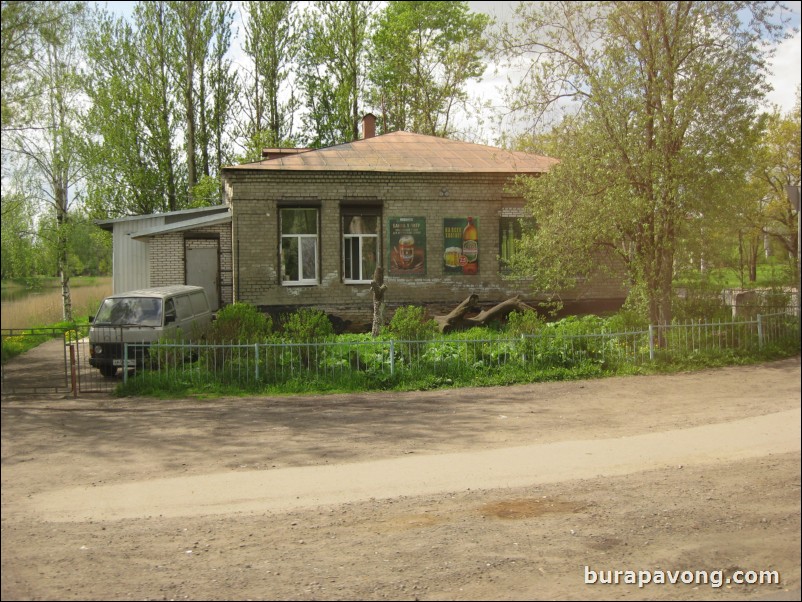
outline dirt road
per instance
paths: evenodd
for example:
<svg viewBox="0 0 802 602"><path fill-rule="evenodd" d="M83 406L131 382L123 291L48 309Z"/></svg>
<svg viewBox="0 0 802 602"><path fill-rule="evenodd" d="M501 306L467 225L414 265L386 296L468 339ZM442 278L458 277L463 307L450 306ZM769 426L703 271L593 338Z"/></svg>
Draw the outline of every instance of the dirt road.
<svg viewBox="0 0 802 602"><path fill-rule="evenodd" d="M748 599L798 590L800 582L800 361L795 359L763 365L666 376L636 377L512 387L394 394L226 400L4 400L2 407L2 598L9 599ZM781 585L734 584L618 585L585 584L588 571L701 571L733 579L742 571L777 571Z"/></svg>

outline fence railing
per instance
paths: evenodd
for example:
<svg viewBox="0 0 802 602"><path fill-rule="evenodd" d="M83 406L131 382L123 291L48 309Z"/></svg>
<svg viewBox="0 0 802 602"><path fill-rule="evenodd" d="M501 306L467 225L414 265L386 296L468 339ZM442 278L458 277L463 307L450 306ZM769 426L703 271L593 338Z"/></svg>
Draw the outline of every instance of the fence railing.
<svg viewBox="0 0 802 602"><path fill-rule="evenodd" d="M798 351L800 344L799 318L782 313L758 316L754 319L728 322L694 322L657 326L625 332L569 332L547 326L535 335L467 339L326 341L305 343L283 342L212 344L192 342L127 343L123 350L123 365L128 365L128 358L142 358L136 379L179 379L194 384L214 383L248 385L282 384L291 381L378 379L382 380L424 375L444 376L481 372L515 372L552 368L569 368L591 364L612 370L622 365L638 366L651 362L720 354L750 354L765 348L781 348L787 351ZM124 371L123 381L130 379L128 371Z"/></svg>

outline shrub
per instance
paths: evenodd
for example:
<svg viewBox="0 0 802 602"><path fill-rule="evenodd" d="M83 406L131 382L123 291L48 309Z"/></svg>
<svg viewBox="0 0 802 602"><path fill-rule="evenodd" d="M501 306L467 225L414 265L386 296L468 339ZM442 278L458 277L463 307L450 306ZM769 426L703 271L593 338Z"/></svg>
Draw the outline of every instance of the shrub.
<svg viewBox="0 0 802 602"><path fill-rule="evenodd" d="M425 311L422 307L410 306L397 308L388 327L388 331L398 339L410 341L419 341L432 339L438 332L438 328L437 324L434 320L426 318Z"/></svg>
<svg viewBox="0 0 802 602"><path fill-rule="evenodd" d="M507 328L507 333L513 336L530 335L537 334L544 326L545 320L534 311L528 310L523 312L515 311L511 312L508 317Z"/></svg>
<svg viewBox="0 0 802 602"><path fill-rule="evenodd" d="M235 303L226 306L217 313L217 317L211 328L209 336L210 341L215 343L230 342L240 342L245 343L262 342L269 338L273 330L272 318L258 311L255 306L244 303Z"/></svg>
<svg viewBox="0 0 802 602"><path fill-rule="evenodd" d="M648 330L648 319L636 311L628 308L624 308L606 319L606 329L610 332L634 332Z"/></svg>
<svg viewBox="0 0 802 602"><path fill-rule="evenodd" d="M308 308L302 308L288 315L285 315L283 321L283 331L286 338L291 341L302 343L314 341L324 340L334 335L334 329L332 324L325 312L316 309Z"/></svg>
<svg viewBox="0 0 802 602"><path fill-rule="evenodd" d="M678 291L672 302L673 320L678 323L703 319L707 321L718 320L729 320L732 316L732 310L725 302L721 293L721 286L707 282L699 282Z"/></svg>

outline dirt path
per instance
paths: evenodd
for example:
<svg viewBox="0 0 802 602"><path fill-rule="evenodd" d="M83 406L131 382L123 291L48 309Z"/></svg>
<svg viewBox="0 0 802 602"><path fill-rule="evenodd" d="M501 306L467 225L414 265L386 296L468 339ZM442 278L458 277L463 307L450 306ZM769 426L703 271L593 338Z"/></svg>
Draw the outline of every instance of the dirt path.
<svg viewBox="0 0 802 602"><path fill-rule="evenodd" d="M2 599L609 599L728 599L772 596L800 584L800 365L797 359L763 365L667 376L624 378L515 387L396 394L228 400L53 400L40 402L4 400L2 410ZM720 570L730 578L740 570L775 570L782 585L585 585L585 566L593 570Z"/></svg>

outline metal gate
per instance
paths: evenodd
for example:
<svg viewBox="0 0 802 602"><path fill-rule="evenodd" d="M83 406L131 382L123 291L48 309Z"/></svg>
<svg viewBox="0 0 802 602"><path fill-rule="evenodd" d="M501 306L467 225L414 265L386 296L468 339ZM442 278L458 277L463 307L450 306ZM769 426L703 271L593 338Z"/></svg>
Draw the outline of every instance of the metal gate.
<svg viewBox="0 0 802 602"><path fill-rule="evenodd" d="M74 329L41 328L37 329L5 329L0 332L2 339L2 394L30 396L45 394L59 394L77 396L83 393L111 393L123 378L121 374L114 378L103 377L98 370L89 365L90 349L88 338L88 325Z"/></svg>

